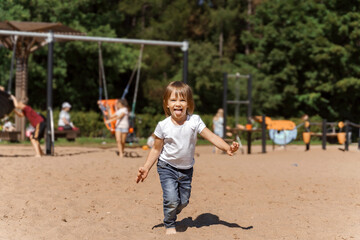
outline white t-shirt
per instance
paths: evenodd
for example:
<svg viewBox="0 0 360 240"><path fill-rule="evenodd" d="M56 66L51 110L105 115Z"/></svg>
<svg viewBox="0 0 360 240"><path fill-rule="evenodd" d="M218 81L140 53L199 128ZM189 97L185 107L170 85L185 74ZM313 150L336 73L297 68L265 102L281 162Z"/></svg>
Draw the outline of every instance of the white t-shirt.
<svg viewBox="0 0 360 240"><path fill-rule="evenodd" d="M64 121L63 122L63 118L65 118L69 124L70 122L70 116L69 112L63 110L62 109L59 115L58 127L59 126L64 126L66 125Z"/></svg>
<svg viewBox="0 0 360 240"><path fill-rule="evenodd" d="M126 129L129 128L128 111L128 110L125 106L124 108L120 108L120 109L116 111L115 115L120 116L123 112L124 114L124 116L120 119L118 119L116 123L116 127L117 129L124 128Z"/></svg>
<svg viewBox="0 0 360 240"><path fill-rule="evenodd" d="M162 151L160 154L159 159L166 162L172 166L179 169L190 169L194 164L194 157L195 147L197 139L197 135L206 127L204 123L198 115L188 115L187 119L183 125L175 125L171 120L170 116L165 119L157 124L154 134L159 138L164 140L164 143Z"/></svg>

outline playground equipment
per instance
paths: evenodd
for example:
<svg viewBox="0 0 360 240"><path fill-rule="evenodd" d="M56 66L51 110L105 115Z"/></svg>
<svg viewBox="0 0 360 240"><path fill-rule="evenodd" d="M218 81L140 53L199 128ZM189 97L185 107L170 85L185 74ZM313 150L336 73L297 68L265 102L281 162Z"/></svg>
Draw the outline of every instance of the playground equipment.
<svg viewBox="0 0 360 240"><path fill-rule="evenodd" d="M99 100L99 107L103 114L104 123L107 129L113 134L115 133L115 125L116 121L112 121L111 123L106 123L106 122L109 118L108 116L115 114L116 110L116 107L117 99L109 99L105 100Z"/></svg>
<svg viewBox="0 0 360 240"><path fill-rule="evenodd" d="M325 119L324 118L322 122L312 122L306 121L304 125L305 129L303 133L303 140L306 145L306 151L310 150L310 146L311 136L321 137L322 141L322 149L326 151L326 143L328 138L336 138L337 136L337 132L336 134L335 128L338 124L335 122L329 122ZM311 132L310 129L311 126L321 126L322 132ZM332 131L330 132L327 131L327 127L331 127ZM344 127L340 124L339 125L340 130Z"/></svg>
<svg viewBox="0 0 360 240"><path fill-rule="evenodd" d="M21 31L31 31L39 34L48 35L47 32L51 31L71 37L84 34L58 22L54 23L38 22L2 21L0 23L0 27L2 34L0 34L0 44L6 48L12 50L12 54L9 85L9 90L13 84L11 83L14 64L17 66L14 69L15 73L15 89L13 93L18 100L23 100L28 98L28 60L31 54L49 43L48 39L45 37L38 37L34 35L23 35ZM25 131L26 119L15 116L15 124L16 130L21 132L19 140L25 140ZM18 34L8 34L4 32L9 32L20 33ZM59 42L67 41L64 39L58 39ZM46 119L50 119L49 114Z"/></svg>
<svg viewBox="0 0 360 240"><path fill-rule="evenodd" d="M274 144L279 145L285 146L291 142L292 141L296 139L297 135L297 129L303 125L303 123L296 126L296 125L293 121L287 120L273 120L269 117L265 117L265 123L266 127L269 131L269 136L270 138L273 142L273 147L274 149ZM255 116L254 119L256 121L262 123L263 121L261 116Z"/></svg>
<svg viewBox="0 0 360 240"><path fill-rule="evenodd" d="M349 144L351 141L351 136L350 127L359 128L358 148L360 151L360 124L356 124L349 121L345 121L345 123L341 121L337 123L338 122L329 122L325 119L321 122L313 122L305 121L305 132L303 132L303 140L306 145L306 151L310 150L310 142L312 136L321 137L322 141L322 149L326 151L326 144L328 140L337 140L338 144L345 145L344 151L348 151ZM318 133L310 131L310 126L321 126L323 132L318 132ZM336 125L340 129L337 133L335 129ZM326 129L329 127L332 128L330 132Z"/></svg>
<svg viewBox="0 0 360 240"><path fill-rule="evenodd" d="M265 128L259 129L254 129L252 126L252 76L250 75L243 75L239 73L233 74L224 73L223 78L223 98L224 120L224 133L223 135L225 139L227 128L227 122L228 108L228 104L235 104L235 124L237 125L238 121L238 117L239 109L240 105L247 105L247 123L245 129L237 128L231 128L230 131L235 134L235 138L239 143L241 152L243 152L241 141L238 133L241 131L247 132L247 153L251 155L251 137L253 132L262 132L262 153L266 153L266 140L264 136L266 136L264 132ZM239 88L238 81L241 78L247 78L247 100L240 100L239 92ZM235 78L236 82L235 93L235 100L228 100L228 78Z"/></svg>
<svg viewBox="0 0 360 240"><path fill-rule="evenodd" d="M342 135L345 135L345 142L344 140L345 147L345 151L347 151L349 150L350 138L351 140L350 133L350 127L358 128L358 150L360 150L360 124L356 124L347 120L346 120L344 124L345 128L345 134Z"/></svg>
<svg viewBox="0 0 360 240"><path fill-rule="evenodd" d="M116 119L110 123L106 123L110 116L116 113L116 107L117 99L108 99L107 87L104 67L101 46L101 42L99 42L99 86L99 101L98 101L101 112L102 111L104 118L104 122L106 126L111 132L113 134L115 133L115 129ZM136 134L134 130L135 124L135 112L137 96L139 86L140 74L142 58L143 54L144 44L142 44L140 50L139 57L129 80L125 89L124 90L121 98L123 99L126 97L129 88L132 82L136 71L136 79L135 90L133 99L132 110L129 116L129 133L127 137L127 142L133 143L138 141L136 137ZM102 100L102 93L104 89L105 100Z"/></svg>
<svg viewBox="0 0 360 240"><path fill-rule="evenodd" d="M15 36L13 40L14 41L12 59L11 57L10 73L7 92L0 90L0 119L4 118L13 111L14 107L14 105L13 101L10 96L12 91L12 87L13 69L14 62L16 50L17 37ZM0 140L15 141L19 139L20 135L20 131L12 131L10 132L0 132Z"/></svg>
<svg viewBox="0 0 360 240"><path fill-rule="evenodd" d="M54 34L51 30L47 33L32 32L20 31L16 31L0 30L0 39L3 38L15 36L28 37L32 37L48 44L48 54L47 77L47 109L48 113L47 124L47 129L51 129L50 116L49 118L50 111L52 108L53 72L53 51L55 39L61 41L72 40L89 41L102 42L123 43L151 45L155 45L175 47L180 47L183 52L183 82L187 83L188 69L188 53L189 43L186 41L181 42L169 41L148 40L138 39L124 39L118 38L96 37L82 36L59 34ZM51 145L53 145L51 136L54 134L48 131L46 133L46 155L52 155Z"/></svg>
<svg viewBox="0 0 360 240"><path fill-rule="evenodd" d="M14 54L13 53L12 57L10 75L8 86L8 91L6 92L2 90L0 90L0 119L4 121L9 114L14 110L14 105L13 101L10 96L11 92L13 69ZM21 132L19 131L0 131L0 140L10 141L13 142L17 141L20 137Z"/></svg>
<svg viewBox="0 0 360 240"><path fill-rule="evenodd" d="M6 116L12 112L14 108L14 105L12 100L10 96L7 92L0 90L0 119L4 121L6 118ZM19 131L3 131L3 129L0 129L0 140L10 141L13 142L18 141L18 140L20 133Z"/></svg>
<svg viewBox="0 0 360 240"><path fill-rule="evenodd" d="M9 93L0 90L0 119L4 118L7 115L11 113L14 108L14 105Z"/></svg>

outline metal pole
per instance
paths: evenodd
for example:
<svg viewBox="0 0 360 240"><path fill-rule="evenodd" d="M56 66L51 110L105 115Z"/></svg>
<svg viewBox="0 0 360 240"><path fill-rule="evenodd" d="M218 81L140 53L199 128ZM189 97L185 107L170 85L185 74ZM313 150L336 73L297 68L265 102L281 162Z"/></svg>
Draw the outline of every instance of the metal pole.
<svg viewBox="0 0 360 240"><path fill-rule="evenodd" d="M248 154L251 154L251 134L252 134L251 130L247 130L248 132L247 140L248 150Z"/></svg>
<svg viewBox="0 0 360 240"><path fill-rule="evenodd" d="M326 124L327 120L325 119L323 119L322 128L322 149L325 150L326 150Z"/></svg>
<svg viewBox="0 0 360 240"><path fill-rule="evenodd" d="M17 40L18 36L15 36L14 38L13 47L13 51L11 61L10 73L8 87L8 93L11 94L12 90L11 92L12 86L13 70L14 61L16 54L16 50Z"/></svg>
<svg viewBox="0 0 360 240"><path fill-rule="evenodd" d="M48 38L47 40L49 44L48 45L48 55L47 76L47 108L46 137L46 155L53 155L54 151L54 144L52 140L52 127L51 129L52 124L51 122L52 118L51 116L53 103L52 102L53 98L52 97L52 91L53 85L52 87L53 69L53 52L54 40L52 31L49 31Z"/></svg>
<svg viewBox="0 0 360 240"><path fill-rule="evenodd" d="M224 113L223 120L223 138L226 138L226 134L227 116L227 88L228 86L227 73L223 73L223 109Z"/></svg>
<svg viewBox="0 0 360 240"><path fill-rule="evenodd" d="M262 116L262 153L266 153L266 121L265 123L266 118L264 114Z"/></svg>
<svg viewBox="0 0 360 240"><path fill-rule="evenodd" d="M358 142L358 150L360 150L360 127L359 129Z"/></svg>
<svg viewBox="0 0 360 240"><path fill-rule="evenodd" d="M183 42L186 43L182 48L183 52L183 82L187 84L188 82L188 42L186 41Z"/></svg>
<svg viewBox="0 0 360 240"><path fill-rule="evenodd" d="M305 122L305 132L309 132L310 135L310 139L311 137L310 128L310 122ZM306 150L304 151L309 151L310 149L310 142L311 140L309 142L309 143L306 143ZM308 125L306 128L306 124L308 123Z"/></svg>
<svg viewBox="0 0 360 240"><path fill-rule="evenodd" d="M103 61L102 53L101 42L98 42L99 59L99 66L101 73L102 74L98 76L102 79L102 85L100 85L101 90L101 92L103 88L104 90L104 95L106 100L108 100L107 84L106 81L104 66Z"/></svg>
<svg viewBox="0 0 360 240"><path fill-rule="evenodd" d="M235 81L235 101L240 101L240 93L239 91L240 77L236 76ZM239 109L240 105L238 102L235 106L235 128L239 122Z"/></svg>
<svg viewBox="0 0 360 240"><path fill-rule="evenodd" d="M133 98L132 110L131 115L132 119L134 120L136 104L138 92L140 76L141 65L143 52L144 46L145 45L141 45L140 53L138 63L137 75L136 77L135 90ZM132 126L134 127L134 123Z"/></svg>
<svg viewBox="0 0 360 240"><path fill-rule="evenodd" d="M248 103L247 120L248 124L251 124L252 110L252 76L253 75L249 74L248 81ZM251 154L251 135L252 133L250 129L248 132L248 154Z"/></svg>
<svg viewBox="0 0 360 240"><path fill-rule="evenodd" d="M134 44L154 45L163 46L177 47L181 47L183 51L187 51L190 44L186 41L181 42L171 41L152 40L136 39L113 38L107 37L97 37L87 36L71 35L57 34L53 34L53 39L72 40L88 41L99 42L111 42L115 43ZM49 33L30 32L24 31L14 31L0 30L0 35L12 35L25 36L40 37L47 38Z"/></svg>
<svg viewBox="0 0 360 240"><path fill-rule="evenodd" d="M349 143L348 139L349 141L349 135L350 123L347 119L345 122L345 134L346 132L345 139L345 151L348 151L349 149Z"/></svg>
<svg viewBox="0 0 360 240"><path fill-rule="evenodd" d="M249 74L248 81L248 109L247 113L248 123L251 123L252 111L252 76L253 75Z"/></svg>

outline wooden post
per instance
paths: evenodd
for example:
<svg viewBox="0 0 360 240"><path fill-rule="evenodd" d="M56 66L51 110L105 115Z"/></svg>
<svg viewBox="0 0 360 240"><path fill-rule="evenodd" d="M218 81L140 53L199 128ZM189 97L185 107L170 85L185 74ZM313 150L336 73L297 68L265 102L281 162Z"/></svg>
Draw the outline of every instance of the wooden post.
<svg viewBox="0 0 360 240"><path fill-rule="evenodd" d="M20 53L21 56L17 56L16 59L16 71L15 92L15 97L20 101L24 101L28 99L28 60L27 56L23 53ZM21 141L25 140L25 134L26 118L21 118L16 115L15 119L15 123L16 131L21 131L20 138Z"/></svg>

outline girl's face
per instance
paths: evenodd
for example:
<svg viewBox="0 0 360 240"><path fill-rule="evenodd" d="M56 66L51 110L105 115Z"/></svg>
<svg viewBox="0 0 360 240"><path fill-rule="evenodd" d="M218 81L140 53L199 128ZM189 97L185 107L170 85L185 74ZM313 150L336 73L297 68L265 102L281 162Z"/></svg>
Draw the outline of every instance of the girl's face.
<svg viewBox="0 0 360 240"><path fill-rule="evenodd" d="M173 91L170 96L167 102L167 107L169 108L171 115L172 119L181 124L182 122L186 120L187 116L187 112L188 106L187 100L179 94L175 94L177 93L174 91Z"/></svg>

